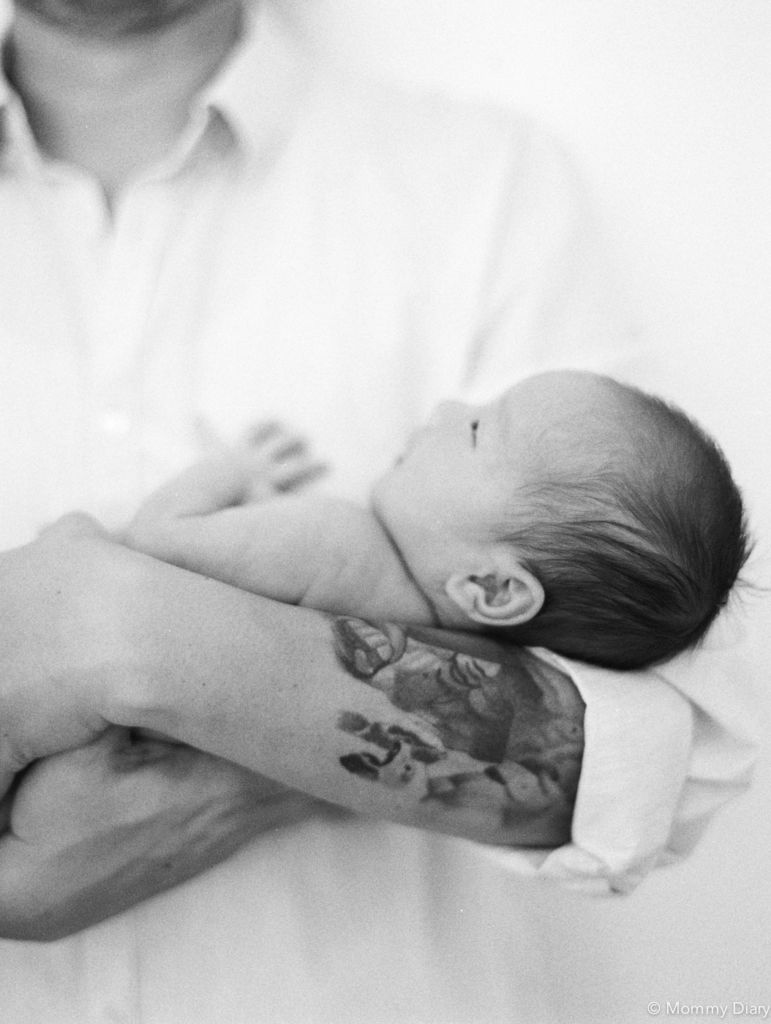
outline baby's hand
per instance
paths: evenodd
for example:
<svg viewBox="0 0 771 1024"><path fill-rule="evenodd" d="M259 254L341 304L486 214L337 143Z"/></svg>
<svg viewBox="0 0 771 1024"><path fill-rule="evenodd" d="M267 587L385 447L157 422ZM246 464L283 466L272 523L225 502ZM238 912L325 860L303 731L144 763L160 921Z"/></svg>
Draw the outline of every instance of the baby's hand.
<svg viewBox="0 0 771 1024"><path fill-rule="evenodd" d="M253 427L240 445L230 449L213 442L208 456L165 483L144 501L121 539L128 545L159 557L161 540L170 530L174 531L182 519L211 515L224 510L261 502L278 494L298 490L323 473L327 468L310 453L307 443L298 433L279 423L271 421Z"/></svg>
<svg viewBox="0 0 771 1024"><path fill-rule="evenodd" d="M278 421L263 421L250 428L239 451L242 455L251 480L246 501L263 500L275 494L298 490L312 482L327 471L327 466L313 455L306 439L291 428Z"/></svg>

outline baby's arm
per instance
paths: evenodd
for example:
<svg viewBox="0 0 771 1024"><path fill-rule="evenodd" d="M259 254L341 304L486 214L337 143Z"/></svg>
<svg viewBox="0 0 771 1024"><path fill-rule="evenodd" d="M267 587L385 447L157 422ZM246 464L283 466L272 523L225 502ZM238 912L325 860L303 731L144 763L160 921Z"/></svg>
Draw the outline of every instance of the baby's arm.
<svg viewBox="0 0 771 1024"><path fill-rule="evenodd" d="M431 624L432 617L427 603L403 568L398 555L374 516L367 510L342 500L305 493L285 493L257 502L249 500L253 478L248 454L236 452L202 461L159 489L145 501L124 536L131 547L176 565L276 600L332 612Z"/></svg>
<svg viewBox="0 0 771 1024"><path fill-rule="evenodd" d="M276 494L299 490L326 472L328 468L315 455L302 435L277 421L264 421L256 424L246 434L242 444L229 448L220 443L204 423L202 429L215 453L197 462L161 486L143 504L139 514L145 519L155 520L210 513L234 505L270 498Z"/></svg>

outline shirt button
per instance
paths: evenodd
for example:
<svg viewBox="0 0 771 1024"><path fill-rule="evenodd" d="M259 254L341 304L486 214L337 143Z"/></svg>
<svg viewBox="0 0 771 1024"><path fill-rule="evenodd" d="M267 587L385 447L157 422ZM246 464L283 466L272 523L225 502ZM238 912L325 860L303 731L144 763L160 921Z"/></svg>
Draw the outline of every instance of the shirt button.
<svg viewBox="0 0 771 1024"><path fill-rule="evenodd" d="M124 437L130 433L132 426L131 416L127 412L117 409L108 409L103 412L99 419L99 427L104 433L114 437Z"/></svg>

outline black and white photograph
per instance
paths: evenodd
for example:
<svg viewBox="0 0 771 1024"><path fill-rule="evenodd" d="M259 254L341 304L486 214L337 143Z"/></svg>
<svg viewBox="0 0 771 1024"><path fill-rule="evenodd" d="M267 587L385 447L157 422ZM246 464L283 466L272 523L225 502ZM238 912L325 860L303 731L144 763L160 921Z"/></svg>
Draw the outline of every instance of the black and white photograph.
<svg viewBox="0 0 771 1024"><path fill-rule="evenodd" d="M758 0L0 0L0 1023L5 1024L634 1024L771 1020L771 700L766 679L771 643L771 2Z"/></svg>

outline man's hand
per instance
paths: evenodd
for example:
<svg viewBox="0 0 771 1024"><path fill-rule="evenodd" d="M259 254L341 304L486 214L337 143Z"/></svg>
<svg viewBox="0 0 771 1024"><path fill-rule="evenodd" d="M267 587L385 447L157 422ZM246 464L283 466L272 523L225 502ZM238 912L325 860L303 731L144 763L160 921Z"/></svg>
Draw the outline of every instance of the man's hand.
<svg viewBox="0 0 771 1024"><path fill-rule="evenodd" d="M97 524L86 516L72 515L56 523L32 544L0 555L0 798L0 867L0 936L48 940L78 930L171 886L223 859L252 836L307 815L312 801L220 759L156 739L137 740L135 731L110 727L103 713L117 691L142 692L143 672L149 672L143 647L154 642L164 651L174 642L175 630L159 621L191 583L204 600L209 585L112 543ZM177 655L183 666L198 653L185 647Z"/></svg>
<svg viewBox="0 0 771 1024"><path fill-rule="evenodd" d="M36 762L21 778L19 786L0 803L0 857L0 936L19 939L50 940L78 931L180 882L221 861L253 836L297 822L312 812L315 801L222 760L181 745L171 744L121 728L111 728L87 746Z"/></svg>
<svg viewBox="0 0 771 1024"><path fill-rule="evenodd" d="M129 673L136 655L124 632L124 616L118 598L123 592L134 593L126 584L137 575L129 553L117 545L110 545L99 525L85 515L74 514L49 527L35 542L0 555L0 781L0 796L9 788L13 775L37 758L87 744L108 726L99 712L104 684L118 673Z"/></svg>

